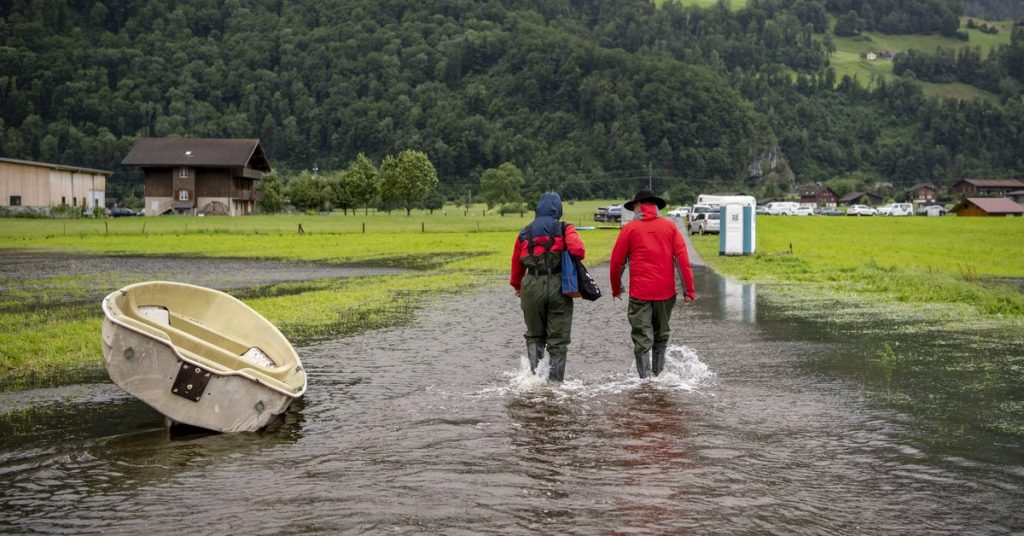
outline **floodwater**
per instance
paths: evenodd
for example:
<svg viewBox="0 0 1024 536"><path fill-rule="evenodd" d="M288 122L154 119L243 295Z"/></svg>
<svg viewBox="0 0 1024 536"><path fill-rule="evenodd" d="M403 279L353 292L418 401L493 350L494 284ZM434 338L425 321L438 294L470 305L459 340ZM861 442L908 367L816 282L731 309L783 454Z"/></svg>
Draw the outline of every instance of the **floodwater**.
<svg viewBox="0 0 1024 536"><path fill-rule="evenodd" d="M596 534L619 533L694 534L1010 534L1024 532L1024 450L1018 440L956 420L956 415L923 409L910 412L875 395L894 384L875 381L849 360L877 350L877 334L860 328L851 333L826 332L820 323L796 318L759 297L754 286L731 284L702 267L695 268L699 301L675 308L669 367L658 380L640 381L634 375L624 301L577 302L565 384L555 387L528 375L518 303L507 286L439 298L411 324L298 348L310 377L308 393L276 425L261 433L227 435L169 432L161 416L108 383L0 394L0 524L0 533L209 534L352 534L371 533L456 534ZM607 293L607 267L594 269ZM899 389L915 395L912 381Z"/></svg>

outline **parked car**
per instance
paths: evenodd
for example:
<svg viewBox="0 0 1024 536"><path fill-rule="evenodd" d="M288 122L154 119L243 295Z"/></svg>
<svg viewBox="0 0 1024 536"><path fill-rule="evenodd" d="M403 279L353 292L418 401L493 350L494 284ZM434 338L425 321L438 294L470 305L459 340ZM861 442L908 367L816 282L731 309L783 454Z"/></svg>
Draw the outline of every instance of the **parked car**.
<svg viewBox="0 0 1024 536"><path fill-rule="evenodd" d="M110 216L115 217L134 216L139 215L132 210L126 207L117 207L110 209Z"/></svg>
<svg viewBox="0 0 1024 536"><path fill-rule="evenodd" d="M870 206L864 205L857 204L849 206L846 212L847 216L873 216L877 215L878 211Z"/></svg>
<svg viewBox="0 0 1024 536"><path fill-rule="evenodd" d="M792 215L799 216L810 216L814 214L813 209L808 206L800 206L795 209L792 213Z"/></svg>
<svg viewBox="0 0 1024 536"><path fill-rule="evenodd" d="M766 206L759 205L755 207L755 214L760 215L768 215L769 211Z"/></svg>
<svg viewBox="0 0 1024 536"><path fill-rule="evenodd" d="M844 212L833 207L820 207L816 212L817 215L826 216L842 216L846 214Z"/></svg>
<svg viewBox="0 0 1024 536"><path fill-rule="evenodd" d="M687 206L679 206L672 210L667 213L668 217L675 218L685 218L690 212L691 208Z"/></svg>
<svg viewBox="0 0 1024 536"><path fill-rule="evenodd" d="M714 213L719 213L719 207L707 204L695 204L690 212L687 217L689 222L694 221L699 214Z"/></svg>
<svg viewBox="0 0 1024 536"><path fill-rule="evenodd" d="M913 213L913 208L911 203L892 203L883 206L877 210L878 215L891 216L911 216Z"/></svg>
<svg viewBox="0 0 1024 536"><path fill-rule="evenodd" d="M936 204L932 204L934 205L921 206L917 209L916 214L926 216L931 215L934 213L939 216L943 216L947 214L947 210L944 206Z"/></svg>
<svg viewBox="0 0 1024 536"><path fill-rule="evenodd" d="M688 229L690 234L694 234L719 233L720 229L720 214L717 212L706 212L697 214L689 223Z"/></svg>
<svg viewBox="0 0 1024 536"><path fill-rule="evenodd" d="M608 207L600 207L595 210L594 217L594 221L599 222L603 222L608 221Z"/></svg>
<svg viewBox="0 0 1024 536"><path fill-rule="evenodd" d="M772 202L767 204L768 214L773 215L793 215L800 206L798 202Z"/></svg>
<svg viewBox="0 0 1024 536"><path fill-rule="evenodd" d="M616 205L608 207L608 212L607 216L609 222L617 222L621 221L622 217L623 205Z"/></svg>

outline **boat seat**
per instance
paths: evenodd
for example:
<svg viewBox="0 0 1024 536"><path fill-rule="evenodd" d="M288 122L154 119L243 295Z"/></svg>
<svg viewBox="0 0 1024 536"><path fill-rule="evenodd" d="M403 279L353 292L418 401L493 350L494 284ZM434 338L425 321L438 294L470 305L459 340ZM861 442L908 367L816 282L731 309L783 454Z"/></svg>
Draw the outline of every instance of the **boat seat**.
<svg viewBox="0 0 1024 536"><path fill-rule="evenodd" d="M160 331L181 351L197 361L209 363L222 372L227 372L247 368L257 371L261 375L287 385L289 376L293 374L293 367L289 364L276 365L272 367L263 366L241 356L255 347L218 332L200 323L168 310L170 324L165 324L142 313L134 295L128 293L128 307L121 308L123 314L148 328L146 331Z"/></svg>

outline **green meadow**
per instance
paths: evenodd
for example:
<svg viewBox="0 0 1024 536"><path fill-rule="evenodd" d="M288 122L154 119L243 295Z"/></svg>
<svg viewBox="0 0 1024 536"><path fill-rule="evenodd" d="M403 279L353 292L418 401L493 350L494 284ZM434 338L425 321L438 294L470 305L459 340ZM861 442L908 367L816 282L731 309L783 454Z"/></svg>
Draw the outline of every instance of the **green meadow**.
<svg viewBox="0 0 1024 536"><path fill-rule="evenodd" d="M0 250L11 248L107 255L145 255L293 260L346 265L394 266L411 268L404 274L294 282L253 288L236 293L296 343L388 326L407 320L433 294L462 291L483 284L496 284L506 279L516 232L532 219L532 213L501 216L477 204L468 210L450 206L434 213L416 212L407 217L404 212L258 216L238 218L214 217L174 217L58 220L44 219L5 219L0 222ZM0 388L16 388L58 382L70 370L103 370L98 334L102 319L98 303L82 303L83 287L97 285L96 276L70 276L22 281L22 288L8 288L0 293L0 370L6 371ZM612 227L581 230L591 264L606 262L618 231ZM564 220L590 228L594 209L609 202L564 203ZM124 276L109 273L106 280L127 283Z"/></svg>
<svg viewBox="0 0 1024 536"><path fill-rule="evenodd" d="M760 217L757 221L757 255L743 257L719 257L717 237L694 237L695 247L715 270L744 281L777 285L792 285L824 295L915 306L929 305L967 307L973 314L1007 318L1019 323L1024 317L1024 292L1017 286L1024 278L1024 218L959 218L951 216L940 218Z"/></svg>

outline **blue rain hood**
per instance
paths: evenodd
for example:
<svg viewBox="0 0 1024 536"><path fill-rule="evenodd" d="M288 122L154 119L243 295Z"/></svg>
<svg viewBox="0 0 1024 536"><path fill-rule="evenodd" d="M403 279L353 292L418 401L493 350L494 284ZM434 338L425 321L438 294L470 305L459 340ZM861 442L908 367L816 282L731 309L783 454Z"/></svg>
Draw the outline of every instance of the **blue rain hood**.
<svg viewBox="0 0 1024 536"><path fill-rule="evenodd" d="M561 225L559 221L562 215L562 204L559 194L554 192L548 192L543 194L538 202L535 214L535 219L525 228L520 232L520 240L527 240L527 232L531 237L548 236L552 235L557 236L562 236Z"/></svg>

